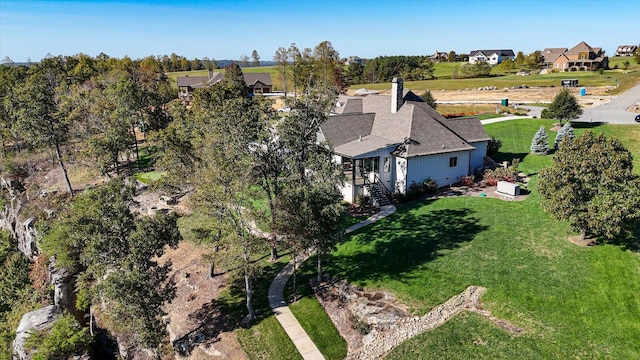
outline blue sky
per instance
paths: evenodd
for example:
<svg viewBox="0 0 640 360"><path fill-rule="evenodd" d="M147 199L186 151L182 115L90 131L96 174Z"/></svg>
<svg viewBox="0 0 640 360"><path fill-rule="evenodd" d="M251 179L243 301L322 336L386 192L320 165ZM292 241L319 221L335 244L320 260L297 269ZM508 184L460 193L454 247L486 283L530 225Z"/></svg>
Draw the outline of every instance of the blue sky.
<svg viewBox="0 0 640 360"><path fill-rule="evenodd" d="M81 52L93 56L102 52L113 57L129 56L133 58L174 53L190 58L238 59L242 54L250 55L255 48L263 60L271 60L276 49L295 43L299 48L312 47L325 40L330 41L343 58L353 55L368 58L384 55L419 55L432 54L437 50L464 53L479 49L508 49L528 53L548 47L572 47L583 40L593 47L601 47L611 56L619 44L640 44L640 0L581 1L565 0L434 0L412 1L347 0L305 1L276 0L270 1L162 1L10 1L0 0L0 60L7 56L17 62L28 60L39 61L48 53L55 55L73 55Z"/></svg>

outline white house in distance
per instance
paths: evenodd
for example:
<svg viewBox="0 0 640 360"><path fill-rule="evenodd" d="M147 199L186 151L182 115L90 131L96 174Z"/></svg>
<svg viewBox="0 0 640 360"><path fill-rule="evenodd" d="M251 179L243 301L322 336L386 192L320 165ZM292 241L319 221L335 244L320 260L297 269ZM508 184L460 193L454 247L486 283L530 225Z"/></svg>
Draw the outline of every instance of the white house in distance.
<svg viewBox="0 0 640 360"><path fill-rule="evenodd" d="M515 57L513 50L506 50L474 50L470 52L469 59L469 63L474 64L481 62L485 62L489 64L494 65L498 64L508 58L514 61Z"/></svg>
<svg viewBox="0 0 640 360"><path fill-rule="evenodd" d="M335 161L342 166L346 179L341 189L344 199L349 202L354 202L358 195L370 195L375 204L386 205L392 192L405 193L412 183L420 183L431 177L441 187L460 181L465 176L482 168L489 138L478 118L446 119L413 93L403 91L403 79L393 78L391 96L372 94L361 97L340 97L332 115L320 127L317 139L321 142L326 141L332 147Z"/></svg>

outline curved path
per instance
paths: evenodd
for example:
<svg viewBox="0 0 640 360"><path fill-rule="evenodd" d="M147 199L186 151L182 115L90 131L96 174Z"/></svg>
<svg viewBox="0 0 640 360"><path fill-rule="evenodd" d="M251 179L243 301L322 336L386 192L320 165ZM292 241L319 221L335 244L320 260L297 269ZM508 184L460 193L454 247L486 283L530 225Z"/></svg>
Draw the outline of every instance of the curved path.
<svg viewBox="0 0 640 360"><path fill-rule="evenodd" d="M293 260L283 268L274 279L269 289L268 293L269 303L277 319L287 334L291 339L299 352L305 360L313 360L324 359L324 357L320 352L299 323L288 307L283 294L286 284L289 278L293 273ZM388 205L381 208L379 212L363 221L347 228L346 232L349 233L392 214L397 210L394 205ZM311 254L303 254L296 258L297 264L300 264L308 258Z"/></svg>

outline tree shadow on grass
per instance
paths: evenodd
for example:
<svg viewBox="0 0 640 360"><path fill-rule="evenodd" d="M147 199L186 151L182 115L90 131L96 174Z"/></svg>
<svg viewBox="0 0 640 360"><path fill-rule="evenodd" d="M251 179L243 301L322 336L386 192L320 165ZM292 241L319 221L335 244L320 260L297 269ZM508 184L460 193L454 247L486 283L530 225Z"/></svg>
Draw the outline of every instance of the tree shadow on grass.
<svg viewBox="0 0 640 360"><path fill-rule="evenodd" d="M579 121L581 122L571 122L571 126L575 129L592 129L601 126L606 124L602 122L583 122Z"/></svg>
<svg viewBox="0 0 640 360"><path fill-rule="evenodd" d="M419 214L412 211L397 212L395 216L388 221L381 222L362 230L354 239L362 248L360 252L345 255L335 254L329 262L333 277L339 277L348 279L352 282L371 280L378 280L382 278L401 274L411 270L442 255L444 251L456 249L463 243L473 240L477 234L488 228L479 224L479 220L473 216L473 211L467 208L438 210Z"/></svg>
<svg viewBox="0 0 640 360"><path fill-rule="evenodd" d="M272 315L273 313L269 304L268 295L269 288L274 278L286 264L286 262L277 262L273 263L265 261L260 261L257 273L252 280L253 293L252 296L252 304L257 317L257 320L249 324L244 324L243 320L248 313L246 305L246 296L244 279L240 271L232 272L227 282L228 292L217 300L221 312L228 317L231 328L236 328L240 326L248 326L256 324ZM280 254L282 256L287 254Z"/></svg>

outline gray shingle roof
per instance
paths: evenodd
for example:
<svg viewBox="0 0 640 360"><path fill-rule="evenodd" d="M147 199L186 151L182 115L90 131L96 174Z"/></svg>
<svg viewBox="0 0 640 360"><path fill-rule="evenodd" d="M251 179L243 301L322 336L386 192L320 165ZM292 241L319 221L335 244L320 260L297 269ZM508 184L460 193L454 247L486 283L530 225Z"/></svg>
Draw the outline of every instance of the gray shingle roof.
<svg viewBox="0 0 640 360"><path fill-rule="evenodd" d="M470 52L470 56L474 56L478 54L479 53L481 53L488 56L494 53L495 53L501 56L515 56L513 50L507 49L503 49L501 50L473 50Z"/></svg>
<svg viewBox="0 0 640 360"><path fill-rule="evenodd" d="M450 120L445 118L411 92L405 92L403 106L395 113L391 113L391 97L383 95L371 95L361 98L340 98L342 113L331 117L321 125L321 130L326 140L332 144L337 153L353 157L398 144L395 154L404 157L410 157L457 151L469 151L475 148L468 142L487 141L489 137L477 118ZM362 106L363 113L348 113L343 110L350 108L349 102L356 100L354 107ZM407 100L415 98L420 101Z"/></svg>
<svg viewBox="0 0 640 360"><path fill-rule="evenodd" d="M222 80L224 78L224 74L220 72L213 72L211 77L207 76L191 76L177 77L176 81L178 87L187 87L198 88L215 84ZM250 86L260 82L265 85L272 86L272 80L269 73L243 73L243 77L246 84Z"/></svg>

